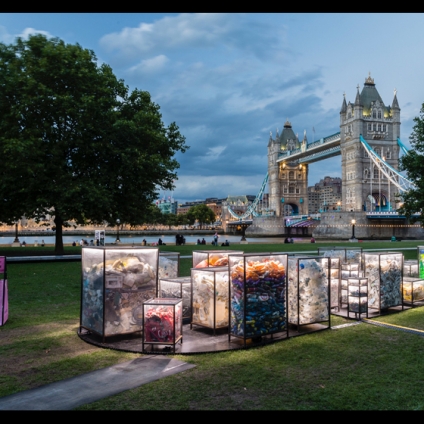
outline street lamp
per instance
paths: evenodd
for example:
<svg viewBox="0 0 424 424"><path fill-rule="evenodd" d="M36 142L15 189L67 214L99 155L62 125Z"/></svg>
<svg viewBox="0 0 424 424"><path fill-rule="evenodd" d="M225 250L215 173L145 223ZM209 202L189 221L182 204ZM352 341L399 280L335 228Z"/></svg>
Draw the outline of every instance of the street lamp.
<svg viewBox="0 0 424 424"><path fill-rule="evenodd" d="M15 224L15 239L13 243L20 243L18 236L18 220Z"/></svg>
<svg viewBox="0 0 424 424"><path fill-rule="evenodd" d="M120 219L116 219L117 227L117 235L116 242L120 242L119 233L119 229Z"/></svg>
<svg viewBox="0 0 424 424"><path fill-rule="evenodd" d="M356 220L354 219L351 220L352 228L352 235L351 240L355 240L355 228Z"/></svg>

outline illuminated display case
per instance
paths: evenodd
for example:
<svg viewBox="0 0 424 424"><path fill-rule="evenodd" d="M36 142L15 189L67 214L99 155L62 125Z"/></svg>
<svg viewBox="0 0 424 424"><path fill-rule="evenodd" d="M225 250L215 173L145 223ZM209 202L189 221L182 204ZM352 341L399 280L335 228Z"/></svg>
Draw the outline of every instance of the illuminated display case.
<svg viewBox="0 0 424 424"><path fill-rule="evenodd" d="M183 337L182 332L182 299L155 298L144 302L143 307L143 320L144 328L142 342L142 350L144 351L144 344L157 345L165 345L172 346L175 354L175 343L182 342Z"/></svg>
<svg viewBox="0 0 424 424"><path fill-rule="evenodd" d="M193 251L192 255L193 263L193 268L217 267L224 266L228 266L228 255L233 254L243 254L243 251L229 250L202 250L200 251Z"/></svg>
<svg viewBox="0 0 424 424"><path fill-rule="evenodd" d="M355 313L355 317L360 318L361 314L365 313L368 319L368 279L363 277L355 278L350 277L347 279L348 303L348 316L350 316L350 313Z"/></svg>
<svg viewBox="0 0 424 424"><path fill-rule="evenodd" d="M159 262L158 279L171 278L179 278L179 274L180 252L160 252L159 257Z"/></svg>
<svg viewBox="0 0 424 424"><path fill-rule="evenodd" d="M230 323L229 340L233 336L246 340L280 332L286 332L288 337L286 298L287 300L287 254L238 254L229 256L230 290Z"/></svg>
<svg viewBox="0 0 424 424"><path fill-rule="evenodd" d="M348 278L354 278L363 277L363 273L360 269L360 263L342 263L341 266L341 280L340 303L341 307L347 306L348 302Z"/></svg>
<svg viewBox="0 0 424 424"><path fill-rule="evenodd" d="M420 278L424 278L424 246L417 246L418 261L419 267L419 276Z"/></svg>
<svg viewBox="0 0 424 424"><path fill-rule="evenodd" d="M318 254L323 255L327 257L340 257L343 264L344 263L360 263L362 268L362 247L351 247L347 248L341 247L334 247L324 247L318 248Z"/></svg>
<svg viewBox="0 0 424 424"><path fill-rule="evenodd" d="M288 322L298 326L328 321L328 326L330 326L330 296L329 277L330 258L326 257L313 257L288 257Z"/></svg>
<svg viewBox="0 0 424 424"><path fill-rule="evenodd" d="M424 279L417 277L411 277L403 276L403 300L404 302L413 306L416 302L420 302L420 307L424 299Z"/></svg>
<svg viewBox="0 0 424 424"><path fill-rule="evenodd" d="M191 329L193 324L213 329L215 334L216 329L228 327L228 310L229 306L228 299L229 288L228 277L228 266L220 266L222 267L194 268L191 269L192 293L191 306L192 306Z"/></svg>
<svg viewBox="0 0 424 424"><path fill-rule="evenodd" d="M163 298L182 298L183 303L182 304L183 311L182 314L183 319L183 323L191 322L191 277L179 277L174 279L162 278L164 279L159 279L158 288L158 297Z"/></svg>
<svg viewBox="0 0 424 424"><path fill-rule="evenodd" d="M328 271L328 276L330 280L330 294L331 308L335 308L338 310L340 309L341 283L340 279L341 275L341 271L342 257L337 255L338 256L327 256L328 251L324 251L322 257L330 257L330 267Z"/></svg>
<svg viewBox="0 0 424 424"><path fill-rule="evenodd" d="M134 333L142 330L142 303L156 296L159 255L159 248L115 247L82 247L82 277L80 326L101 336L106 337L116 335Z"/></svg>
<svg viewBox="0 0 424 424"><path fill-rule="evenodd" d="M377 309L381 314L381 310L396 306L403 305L402 298L403 260L403 254L395 252L375 253L366 253L363 254L364 262L364 277L368 278L368 308Z"/></svg>
<svg viewBox="0 0 424 424"><path fill-rule="evenodd" d="M8 319L8 291L7 270L7 266L6 257L0 255L0 326L4 325Z"/></svg>
<svg viewBox="0 0 424 424"><path fill-rule="evenodd" d="M404 262L403 273L404 277L419 277L419 265L417 260L404 260Z"/></svg>

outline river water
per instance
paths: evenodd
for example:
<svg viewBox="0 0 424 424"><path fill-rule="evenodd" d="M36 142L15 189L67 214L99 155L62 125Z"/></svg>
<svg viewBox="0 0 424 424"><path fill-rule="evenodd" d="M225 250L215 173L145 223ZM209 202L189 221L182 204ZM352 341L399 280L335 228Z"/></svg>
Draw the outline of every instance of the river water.
<svg viewBox="0 0 424 424"><path fill-rule="evenodd" d="M175 235L168 235L148 236L138 235L136 236L120 236L121 243L126 244L130 244L141 245L142 240L145 239L148 244L157 243L159 238L160 237L165 244L175 245ZM40 244L43 240L45 244L55 244L55 236L44 235L40 236L18 236L20 243L24 241L29 245ZM284 243L284 237L246 237L246 240L250 243ZM90 237L85 236L67 235L63 235L63 241L65 245L70 245L74 241L78 243L82 238L87 241L94 240L94 234ZM185 238L187 243L195 243L199 239L205 238L206 244L211 244L213 239L213 235L187 235ZM227 240L231 243L238 243L241 239L241 235L219 235L218 244L220 245ZM14 236L0 236L0 245L10 245L14 240ZM116 240L116 234L112 235L106 235L105 239L105 243L114 243ZM293 238L295 242L303 239Z"/></svg>

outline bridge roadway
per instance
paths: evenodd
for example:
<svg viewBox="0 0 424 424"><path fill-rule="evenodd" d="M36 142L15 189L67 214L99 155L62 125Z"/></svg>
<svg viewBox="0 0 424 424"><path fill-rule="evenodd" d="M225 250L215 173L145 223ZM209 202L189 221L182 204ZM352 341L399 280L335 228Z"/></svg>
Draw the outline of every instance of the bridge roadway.
<svg viewBox="0 0 424 424"><path fill-rule="evenodd" d="M294 162L298 164L305 163L311 163L336 156L341 155L340 140L341 142L340 132L327 137L326 137L295 150L288 151L280 153L277 162L282 162L286 161L290 162Z"/></svg>

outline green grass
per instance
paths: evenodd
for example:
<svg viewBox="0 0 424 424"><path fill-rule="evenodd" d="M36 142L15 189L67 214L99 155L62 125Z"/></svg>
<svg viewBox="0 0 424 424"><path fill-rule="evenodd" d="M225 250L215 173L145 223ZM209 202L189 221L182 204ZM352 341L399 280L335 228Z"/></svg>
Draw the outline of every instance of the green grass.
<svg viewBox="0 0 424 424"><path fill-rule="evenodd" d="M293 338L261 348L213 354L174 356L178 359L197 364L194 368L86 406L79 409L152 409L156 410L177 409L260 409L335 410L339 409L424 410L421 390L424 372L424 338L417 335L365 324L320 332ZM0 329L0 397L136 358L140 355L101 349L85 343L75 334L79 326L81 264L77 262L57 262L53 263L8 264L10 320ZM377 320L412 328L424 329L424 306L382 317ZM234 245L229 247L249 252L289 251L316 249L320 244L299 243L294 245L262 244ZM392 252L397 247L413 247L408 243L363 243L364 248L386 248ZM164 246L161 250L180 251L184 256L204 246ZM191 259L181 259L180 276L190 275ZM340 317L332 316L332 326L352 322ZM411 258L416 259L416 250L402 252L406 255L412 252Z"/></svg>

